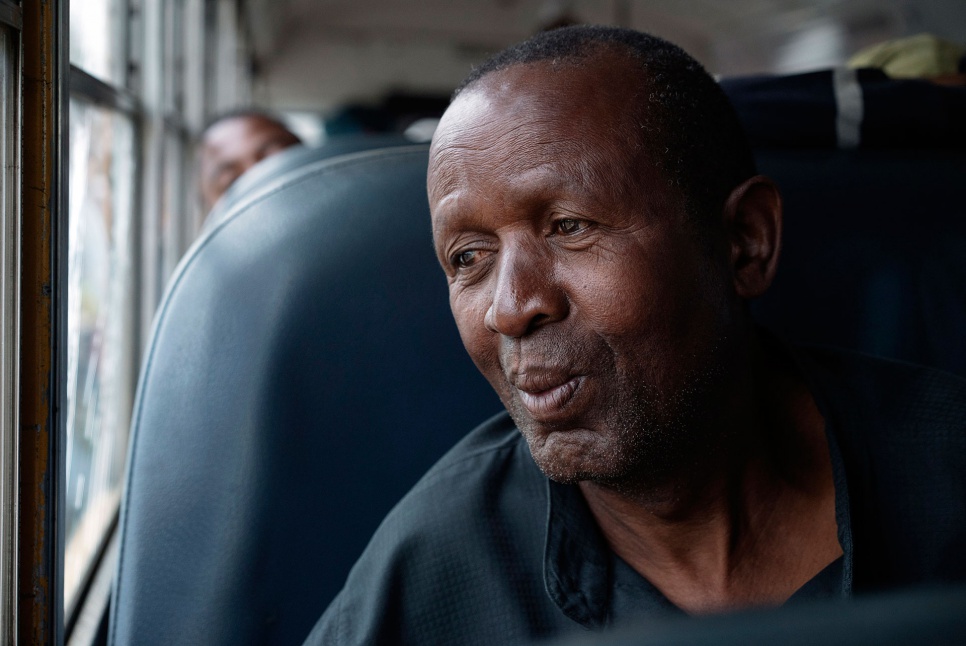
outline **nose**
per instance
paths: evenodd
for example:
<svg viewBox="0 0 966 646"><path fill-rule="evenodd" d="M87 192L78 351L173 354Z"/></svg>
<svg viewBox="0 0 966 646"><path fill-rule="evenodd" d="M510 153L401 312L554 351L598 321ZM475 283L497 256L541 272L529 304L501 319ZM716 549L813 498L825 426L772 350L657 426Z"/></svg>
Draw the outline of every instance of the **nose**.
<svg viewBox="0 0 966 646"><path fill-rule="evenodd" d="M513 338L520 338L549 323L564 319L570 307L566 293L555 279L552 262L544 254L524 248L504 245L499 256L492 301L485 315L484 323L488 330Z"/></svg>

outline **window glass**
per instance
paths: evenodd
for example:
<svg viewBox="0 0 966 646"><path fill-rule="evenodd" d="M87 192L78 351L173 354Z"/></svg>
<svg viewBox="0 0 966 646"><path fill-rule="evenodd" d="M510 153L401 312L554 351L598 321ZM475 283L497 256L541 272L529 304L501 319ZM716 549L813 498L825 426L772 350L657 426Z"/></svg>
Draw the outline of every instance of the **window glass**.
<svg viewBox="0 0 966 646"><path fill-rule="evenodd" d="M134 170L133 125L126 116L73 99L70 104L70 190L68 264L67 435L65 555L65 591L68 613L95 559L116 511L121 488L128 433L134 375L134 350L132 340L132 182Z"/></svg>
<svg viewBox="0 0 966 646"><path fill-rule="evenodd" d="M183 105L182 86L181 80L183 75L184 58L183 54L184 38L182 2L175 0L164 3L164 10L165 37L164 46L164 110L170 114L180 114Z"/></svg>
<svg viewBox="0 0 966 646"><path fill-rule="evenodd" d="M249 105L251 101L251 73L248 55L251 49L247 31L239 28L239 6L230 0L218 0L216 24L212 25L215 33L209 33L208 38L214 45L214 49L210 54L215 66L209 88L208 104L212 114L217 114L241 105Z"/></svg>
<svg viewBox="0 0 966 646"><path fill-rule="evenodd" d="M206 90L205 83L205 5L203 0L187 0L182 16L183 24L184 60L182 77L183 119L190 132L195 133L200 131L203 125L205 108L204 104Z"/></svg>
<svg viewBox="0 0 966 646"><path fill-rule="evenodd" d="M149 337L150 323L164 286L200 223L194 160L194 141L209 107L208 100L222 90L229 93L218 99L230 108L250 96L251 70L244 62L250 49L237 0L164 0L160 3L126 0L76 0L70 3L70 58L73 65L113 87L138 96L136 103L116 101L109 92L88 97L92 84L76 84L71 93L69 131L69 231L67 304L68 314L66 433L67 451L64 531L65 543L65 611L70 618L114 520L121 491L140 347Z"/></svg>
<svg viewBox="0 0 966 646"><path fill-rule="evenodd" d="M182 254L181 230L186 219L186 203L183 185L185 166L181 146L181 139L177 133L170 130L165 132L164 155L165 161L161 216L159 223L158 239L161 246L158 257L159 294L163 294L164 288Z"/></svg>
<svg viewBox="0 0 966 646"><path fill-rule="evenodd" d="M106 82L123 86L126 66L125 16L126 9L125 0L85 0L70 3L70 62Z"/></svg>

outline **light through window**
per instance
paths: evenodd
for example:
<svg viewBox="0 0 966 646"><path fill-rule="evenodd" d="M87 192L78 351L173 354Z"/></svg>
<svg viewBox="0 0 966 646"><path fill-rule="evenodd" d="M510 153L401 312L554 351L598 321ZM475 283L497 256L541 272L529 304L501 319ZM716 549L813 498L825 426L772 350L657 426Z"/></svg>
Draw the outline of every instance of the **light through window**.
<svg viewBox="0 0 966 646"><path fill-rule="evenodd" d="M125 116L75 100L70 103L70 196L68 276L67 457L65 589L68 609L115 515L121 487L132 395L134 352L132 337L131 276L131 246L133 126Z"/></svg>
<svg viewBox="0 0 966 646"><path fill-rule="evenodd" d="M84 2L70 2L70 62L106 82L120 84L124 79L126 60L126 48L124 23L127 9L126 3L118 0L84 0Z"/></svg>

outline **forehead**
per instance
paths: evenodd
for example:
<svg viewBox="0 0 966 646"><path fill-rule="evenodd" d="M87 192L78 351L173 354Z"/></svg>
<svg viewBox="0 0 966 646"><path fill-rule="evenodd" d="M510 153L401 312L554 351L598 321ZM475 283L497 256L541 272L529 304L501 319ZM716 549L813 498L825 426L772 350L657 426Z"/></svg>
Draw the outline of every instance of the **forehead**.
<svg viewBox="0 0 966 646"><path fill-rule="evenodd" d="M518 177L543 170L548 175L557 174L562 182L569 176L604 182L631 181L641 155L640 102L645 100L641 70L625 56L604 50L578 62L551 60L515 65L488 75L462 92L443 116L431 148L429 186L431 203L461 183L504 177Z"/></svg>
<svg viewBox="0 0 966 646"><path fill-rule="evenodd" d="M285 133L275 124L270 121L257 117L240 117L227 119L212 126L204 136L203 147L205 153L217 155L225 153L248 146L267 138L282 137Z"/></svg>

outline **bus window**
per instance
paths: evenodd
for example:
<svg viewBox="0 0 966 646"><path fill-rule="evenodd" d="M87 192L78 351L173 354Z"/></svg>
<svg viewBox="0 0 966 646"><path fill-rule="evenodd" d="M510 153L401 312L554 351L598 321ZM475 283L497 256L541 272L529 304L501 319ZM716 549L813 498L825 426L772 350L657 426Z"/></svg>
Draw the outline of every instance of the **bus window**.
<svg viewBox="0 0 966 646"><path fill-rule="evenodd" d="M70 12L70 62L100 80L115 86L123 86L126 73L126 40L127 32L125 25L127 10L124 0L91 0L83 3L71 3Z"/></svg>
<svg viewBox="0 0 966 646"><path fill-rule="evenodd" d="M142 347L167 281L200 227L194 147L203 122L210 114L250 99L248 44L234 0L176 0L160 3L135 0L98 0L70 3L69 198L66 267L66 317L64 430L66 435L62 529L64 543L63 598L68 635L77 623L86 592L95 586L92 577L102 555L112 553L106 544L116 523L126 458L132 404Z"/></svg>

